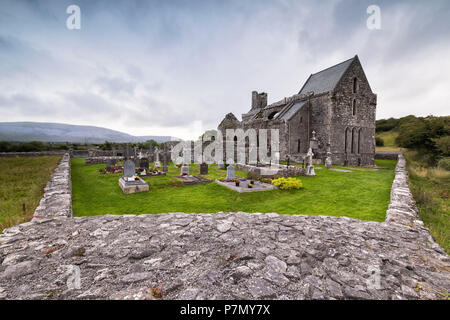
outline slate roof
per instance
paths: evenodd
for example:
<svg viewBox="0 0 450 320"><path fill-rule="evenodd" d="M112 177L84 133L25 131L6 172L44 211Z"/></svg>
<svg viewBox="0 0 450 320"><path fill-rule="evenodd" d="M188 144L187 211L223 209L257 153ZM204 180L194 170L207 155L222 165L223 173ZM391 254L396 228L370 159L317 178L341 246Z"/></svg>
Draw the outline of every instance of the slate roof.
<svg viewBox="0 0 450 320"><path fill-rule="evenodd" d="M307 101L308 100L302 100L304 101L299 101L289 104L276 115L275 115L274 119L289 120L304 106Z"/></svg>
<svg viewBox="0 0 450 320"><path fill-rule="evenodd" d="M299 92L301 94L305 94L308 92L312 91L316 94L318 94L330 91L334 89L350 65L357 57L356 55L355 57L323 70L310 76Z"/></svg>

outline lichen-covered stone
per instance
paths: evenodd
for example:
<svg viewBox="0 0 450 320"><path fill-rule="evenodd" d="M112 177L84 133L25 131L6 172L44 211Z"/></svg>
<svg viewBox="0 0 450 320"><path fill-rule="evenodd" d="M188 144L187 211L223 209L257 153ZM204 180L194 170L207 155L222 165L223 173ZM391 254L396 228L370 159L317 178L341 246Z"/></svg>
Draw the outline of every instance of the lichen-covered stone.
<svg viewBox="0 0 450 320"><path fill-rule="evenodd" d="M391 200L385 222L380 223L339 217L245 213L190 214L180 213L112 216L70 217L71 205L69 201L61 202L61 206L48 211L42 206L32 221L4 230L0 237L0 299L443 299L450 288L450 258L434 240L419 218L414 200L409 190L404 158L400 154L392 187ZM65 156L48 185L44 203L65 192L70 195L70 167ZM78 267L80 288L69 287L69 283L76 283ZM160 288L162 293L157 297L152 296L152 288ZM57 216L53 212L65 212Z"/></svg>

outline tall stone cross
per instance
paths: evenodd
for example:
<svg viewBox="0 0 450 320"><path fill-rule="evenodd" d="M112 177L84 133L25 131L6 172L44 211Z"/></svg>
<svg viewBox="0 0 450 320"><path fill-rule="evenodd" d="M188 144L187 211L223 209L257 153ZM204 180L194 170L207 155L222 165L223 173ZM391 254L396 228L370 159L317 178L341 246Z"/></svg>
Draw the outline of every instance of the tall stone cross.
<svg viewBox="0 0 450 320"><path fill-rule="evenodd" d="M163 162L163 172L167 172L168 171L167 164L168 164L167 157L167 145L168 144L164 143L164 147Z"/></svg>

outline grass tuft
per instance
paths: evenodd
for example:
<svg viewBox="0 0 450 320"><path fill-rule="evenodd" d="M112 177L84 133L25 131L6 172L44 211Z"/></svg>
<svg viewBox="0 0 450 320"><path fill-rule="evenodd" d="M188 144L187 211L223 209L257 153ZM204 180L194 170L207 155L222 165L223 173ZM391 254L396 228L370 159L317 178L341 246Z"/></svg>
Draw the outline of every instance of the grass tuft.
<svg viewBox="0 0 450 320"><path fill-rule="evenodd" d="M40 157L0 157L0 232L7 228L30 220L43 195L45 186L49 180L51 175L61 159L61 156L44 156Z"/></svg>

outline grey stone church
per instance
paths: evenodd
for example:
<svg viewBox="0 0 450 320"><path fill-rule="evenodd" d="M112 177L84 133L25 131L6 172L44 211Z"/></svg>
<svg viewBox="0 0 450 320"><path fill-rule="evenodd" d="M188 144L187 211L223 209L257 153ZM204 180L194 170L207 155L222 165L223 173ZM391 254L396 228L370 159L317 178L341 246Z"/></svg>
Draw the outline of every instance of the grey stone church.
<svg viewBox="0 0 450 320"><path fill-rule="evenodd" d="M279 129L280 143L280 157L283 161L288 155L291 160L302 161L311 146L316 162L324 163L327 153L331 157L333 164L344 165L374 166L375 146L375 125L377 96L372 91L357 55L350 59L311 75L297 94L269 105L267 103L267 93L252 92L252 103L250 111L242 115L242 121L238 120L232 113L227 114L218 127L225 137L225 129L263 129Z"/></svg>

